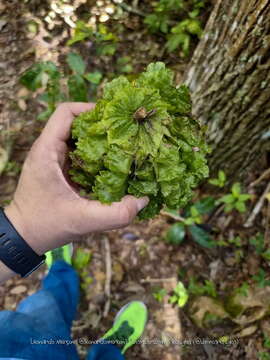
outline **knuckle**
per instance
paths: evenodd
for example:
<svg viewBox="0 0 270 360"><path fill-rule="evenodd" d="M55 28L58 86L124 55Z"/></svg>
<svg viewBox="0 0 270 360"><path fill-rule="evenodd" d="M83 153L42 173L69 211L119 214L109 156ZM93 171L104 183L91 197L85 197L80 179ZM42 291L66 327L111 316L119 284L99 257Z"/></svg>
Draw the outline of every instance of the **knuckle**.
<svg viewBox="0 0 270 360"><path fill-rule="evenodd" d="M133 219L133 212L130 206L127 205L129 204L124 204L126 205L122 205L119 212L119 219L122 225L125 226L129 225Z"/></svg>
<svg viewBox="0 0 270 360"><path fill-rule="evenodd" d="M61 110L59 111L66 109L68 107L68 103L67 102L63 102L61 103L57 106L57 110Z"/></svg>

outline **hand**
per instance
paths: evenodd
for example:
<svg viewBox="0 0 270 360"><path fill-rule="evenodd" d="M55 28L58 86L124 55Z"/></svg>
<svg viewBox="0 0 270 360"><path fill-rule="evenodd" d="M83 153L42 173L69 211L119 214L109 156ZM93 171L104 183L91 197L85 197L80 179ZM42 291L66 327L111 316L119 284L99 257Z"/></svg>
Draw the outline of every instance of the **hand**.
<svg viewBox="0 0 270 360"><path fill-rule="evenodd" d="M47 251L63 245L77 239L82 235L93 232L119 228L128 225L142 208L148 204L148 198L136 198L132 196L126 196L120 201L107 206L97 201L91 201L83 198L74 190L65 177L64 172L68 149L66 142L70 134L70 128L74 117L81 112L93 109L94 104L80 103L63 103L56 110L49 120L43 131L32 147L25 161L13 201L4 211L20 234L36 253L41 255Z"/></svg>

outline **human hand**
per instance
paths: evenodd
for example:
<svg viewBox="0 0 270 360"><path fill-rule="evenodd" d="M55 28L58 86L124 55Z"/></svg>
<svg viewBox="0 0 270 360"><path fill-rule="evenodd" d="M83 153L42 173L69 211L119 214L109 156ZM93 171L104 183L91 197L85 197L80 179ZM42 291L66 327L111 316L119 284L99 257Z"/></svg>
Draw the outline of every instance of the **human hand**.
<svg viewBox="0 0 270 360"><path fill-rule="evenodd" d="M58 107L49 120L43 131L32 147L25 161L13 201L4 211L16 229L37 254L41 255L47 251L63 245L77 239L82 235L92 232L114 229L126 226L132 221L139 211L147 205L148 198L136 198L132 196L125 196L121 201L106 205L102 204L98 201L94 201L83 198L74 190L65 177L64 170L67 159L68 148L66 142L69 137L73 118L81 112L93 109L94 104L80 103L63 103Z"/></svg>

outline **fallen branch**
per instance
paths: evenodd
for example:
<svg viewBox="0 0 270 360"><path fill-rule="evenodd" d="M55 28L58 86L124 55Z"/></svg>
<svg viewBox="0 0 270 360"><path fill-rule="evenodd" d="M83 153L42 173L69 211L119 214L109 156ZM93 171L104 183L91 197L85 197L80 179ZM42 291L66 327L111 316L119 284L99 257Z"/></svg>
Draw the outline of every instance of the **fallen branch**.
<svg viewBox="0 0 270 360"><path fill-rule="evenodd" d="M111 288L112 270L112 266L111 257L110 244L108 238L104 236L103 238L103 242L105 251L105 255L106 273L106 279L105 283L104 292L106 296L106 302L104 307L103 316L106 318L109 312L110 306L111 299L110 301L111 295Z"/></svg>
<svg viewBox="0 0 270 360"><path fill-rule="evenodd" d="M250 215L244 225L244 227L248 227L252 226L253 223L256 217L260 211L263 205L265 198L266 194L270 191L270 182L269 182L265 190L258 201Z"/></svg>
<svg viewBox="0 0 270 360"><path fill-rule="evenodd" d="M265 170L259 178L252 182L249 186L250 188L255 186L259 184L261 181L265 179L269 176L270 176L270 167L269 169Z"/></svg>

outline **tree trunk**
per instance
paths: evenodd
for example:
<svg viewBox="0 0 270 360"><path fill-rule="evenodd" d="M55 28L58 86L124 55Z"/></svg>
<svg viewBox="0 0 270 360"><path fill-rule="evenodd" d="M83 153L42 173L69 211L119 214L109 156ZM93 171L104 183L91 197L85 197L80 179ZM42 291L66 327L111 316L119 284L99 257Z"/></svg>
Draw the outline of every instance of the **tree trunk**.
<svg viewBox="0 0 270 360"><path fill-rule="evenodd" d="M270 136L270 0L218 0L206 26L205 32L195 52L188 70L185 76L185 82L190 88L192 93L194 114L207 126L208 139L213 150L209 160L212 172L223 168L231 178L246 173L247 169L259 163L263 149L269 148Z"/></svg>

